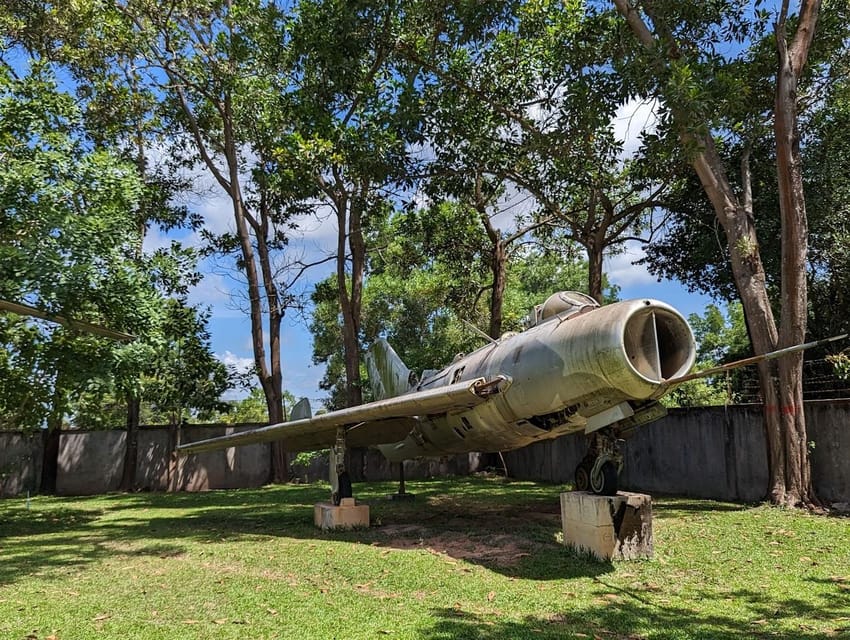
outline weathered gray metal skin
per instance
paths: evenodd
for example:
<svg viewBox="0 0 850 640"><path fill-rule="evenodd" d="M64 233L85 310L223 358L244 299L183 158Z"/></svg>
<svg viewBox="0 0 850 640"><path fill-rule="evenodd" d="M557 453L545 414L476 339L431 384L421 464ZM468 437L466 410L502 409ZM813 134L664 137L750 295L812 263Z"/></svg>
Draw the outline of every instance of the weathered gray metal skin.
<svg viewBox="0 0 850 640"><path fill-rule="evenodd" d="M484 402L488 396L479 394L478 389L486 382L482 379L471 379L456 384L435 388L411 397L399 396L377 402L260 428L253 430L181 445L177 450L183 454L217 450L228 447L281 440L290 452L324 449L334 444L338 427L345 427L348 431L349 446L368 446L402 437L412 429L412 415L426 414L431 411L461 410Z"/></svg>
<svg viewBox="0 0 850 640"><path fill-rule="evenodd" d="M535 441L584 430L592 431L631 416L637 407L660 396L669 388L668 380L686 374L695 360L694 338L685 319L669 305L651 300L632 300L601 307L583 304L537 321L537 325L518 334L511 334L466 356L459 357L447 368L429 373L418 383L392 348L381 340L370 351L368 362L378 401L309 418L306 408L293 421L238 434L180 446L181 454L208 451L237 445L280 440L289 452L328 448L336 443L340 428L344 429L347 446L378 446L390 461L472 451L495 452L523 447Z"/></svg>
<svg viewBox="0 0 850 640"><path fill-rule="evenodd" d="M585 429L588 418L625 402L648 400L662 395L667 389L666 380L687 373L694 364L695 348L692 332L684 318L670 306L654 300L631 300L593 309L578 315L557 315L521 333L508 336L455 361L452 365L423 380L412 391L424 391L474 378L490 379L499 374L510 377L510 387L486 403L467 410L432 416L422 416L411 434L401 442L378 446L383 454L391 460L473 451L502 451L523 447L537 440L553 438Z"/></svg>

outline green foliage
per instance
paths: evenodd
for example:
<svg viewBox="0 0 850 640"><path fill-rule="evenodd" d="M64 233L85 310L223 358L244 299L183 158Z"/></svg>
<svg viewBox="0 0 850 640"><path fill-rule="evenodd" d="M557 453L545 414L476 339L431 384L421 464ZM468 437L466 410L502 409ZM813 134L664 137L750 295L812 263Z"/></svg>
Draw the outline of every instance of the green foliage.
<svg viewBox="0 0 850 640"><path fill-rule="evenodd" d="M835 371L835 375L844 380L850 380L850 356L845 352L841 352L841 353L830 355L826 358L833 366Z"/></svg>
<svg viewBox="0 0 850 640"><path fill-rule="evenodd" d="M749 356L751 349L741 303L731 303L727 306L725 315L716 305L711 304L706 307L703 315L691 314L688 319L693 330L697 344L697 355L696 370L706 369ZM721 405L736 401L742 379L740 371L736 370L713 378L706 378L690 381L678 386L661 401L668 407L687 407Z"/></svg>
<svg viewBox="0 0 850 640"><path fill-rule="evenodd" d="M455 203L447 202L429 209L397 213L369 240L377 248L371 253L370 272L364 288L361 338L364 349L378 337L385 337L413 372L437 368L449 363L457 353L472 351L481 345L481 337L469 325L482 330L488 326L489 314L485 293L489 280L486 236L473 210ZM521 245L510 254L504 312L505 330L521 330L525 318L534 307L557 290L584 290L587 280L587 265L569 253L562 254ZM329 406L340 400L344 371L341 358L340 320L333 277L317 285L313 295L314 309L310 328L314 338L314 361L328 366L321 386L332 393Z"/></svg>
<svg viewBox="0 0 850 640"><path fill-rule="evenodd" d="M79 112L70 96L58 90L49 70L35 62L30 73L19 77L0 67L0 235L0 261L5 265L0 279L0 297L32 304L54 314L87 320L137 334L148 330L155 299L153 284L133 258L139 240L133 215L142 189L135 170L105 150L88 148ZM5 348L0 377L0 413L7 417L9 427L35 428L46 422L52 429L61 423L70 398L81 390L90 378L107 373L113 361L113 348L107 341L31 320L4 315L0 324L0 338Z"/></svg>
<svg viewBox="0 0 850 640"><path fill-rule="evenodd" d="M0 257L5 267L0 282L0 297L28 302L57 315L88 320L136 334L135 342L121 345L40 322L8 315L0 316L0 338L5 348L1 362L0 409L7 426L32 429L46 423L55 429L69 413L76 424L95 428L122 426L128 398L143 397L155 413L179 416L184 408L210 410L229 383L225 369L211 354L205 316L170 295L185 295L188 285L196 281L195 252L176 246L147 255L139 253L146 224L164 220L163 211L169 209L163 185L153 182L143 185L138 166L126 163L107 150L91 145L80 111L69 95L60 91L46 67L34 62L31 73L17 78L4 69L0 74L0 177ZM155 185L159 196L150 198Z"/></svg>

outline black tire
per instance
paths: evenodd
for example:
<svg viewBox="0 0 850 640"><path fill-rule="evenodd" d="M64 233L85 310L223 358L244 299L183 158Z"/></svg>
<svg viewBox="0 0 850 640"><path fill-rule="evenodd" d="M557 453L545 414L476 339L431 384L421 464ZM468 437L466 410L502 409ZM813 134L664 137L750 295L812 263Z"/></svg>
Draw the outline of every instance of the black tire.
<svg viewBox="0 0 850 640"><path fill-rule="evenodd" d="M352 483L348 472L345 471L338 475L338 489L339 499L351 498L353 494L352 489Z"/></svg>
<svg viewBox="0 0 850 640"><path fill-rule="evenodd" d="M602 464L599 475L595 483L592 474L590 478L590 489L594 494L606 496L612 496L616 495L618 488L618 471L617 466L610 460Z"/></svg>
<svg viewBox="0 0 850 640"><path fill-rule="evenodd" d="M590 491L590 471L593 465L589 465L582 461L577 467L575 471L575 489L578 491Z"/></svg>

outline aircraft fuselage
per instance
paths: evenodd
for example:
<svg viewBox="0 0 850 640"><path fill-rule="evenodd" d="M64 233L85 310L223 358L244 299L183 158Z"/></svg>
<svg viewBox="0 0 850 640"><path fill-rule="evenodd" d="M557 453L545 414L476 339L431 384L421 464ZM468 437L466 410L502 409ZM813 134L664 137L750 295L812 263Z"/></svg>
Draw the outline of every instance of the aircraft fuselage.
<svg viewBox="0 0 850 640"><path fill-rule="evenodd" d="M661 396L667 389L666 380L688 373L695 359L694 338L685 319L673 307L654 300L638 299L583 310L579 313L553 315L521 333L512 333L467 355L457 358L450 366L427 375L408 392L423 391L473 379L505 376L504 390L482 405L438 415L418 416L417 425L403 441L378 446L384 455L391 461L472 451L495 452L520 448L533 442L582 431L591 432L633 416L636 409Z"/></svg>

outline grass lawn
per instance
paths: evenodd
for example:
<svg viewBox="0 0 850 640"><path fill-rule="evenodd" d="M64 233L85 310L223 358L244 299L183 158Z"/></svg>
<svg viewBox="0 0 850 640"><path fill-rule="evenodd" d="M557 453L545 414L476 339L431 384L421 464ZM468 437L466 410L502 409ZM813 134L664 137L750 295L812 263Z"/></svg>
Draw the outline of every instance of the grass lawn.
<svg viewBox="0 0 850 640"><path fill-rule="evenodd" d="M34 497L28 511L25 498L0 500L0 639L318 639L415 638L423 640L501 638L850 638L850 519L816 516L771 508L662 497L654 502L655 561L598 564L561 546L558 495L561 487L481 477L408 483L416 502L395 504L382 498L395 487L388 482L356 485L357 497L372 504L372 529L323 533L312 527L312 504L328 497L326 488L314 484L198 494L141 494L75 498Z"/></svg>

